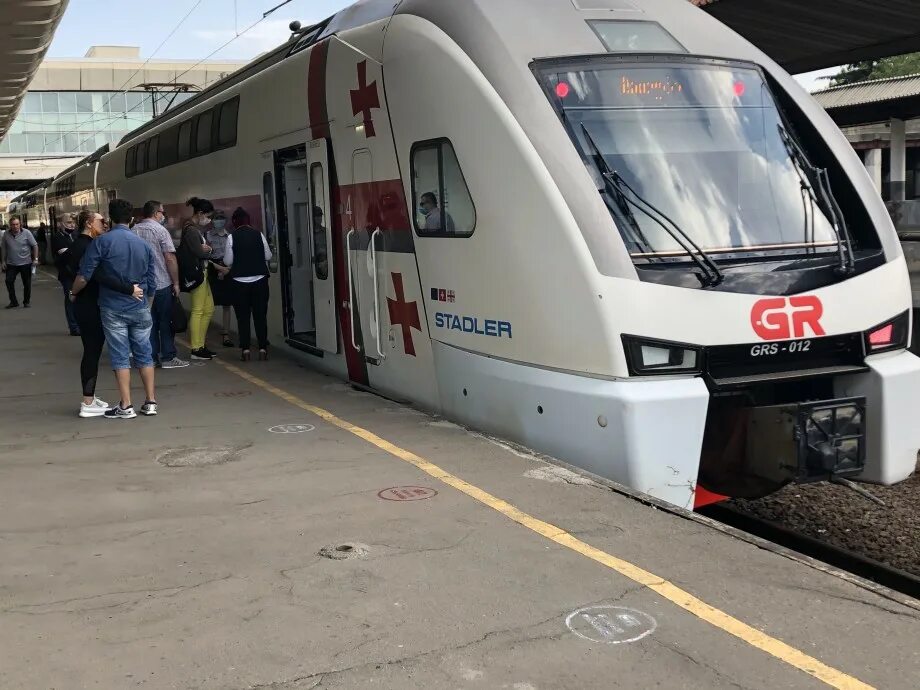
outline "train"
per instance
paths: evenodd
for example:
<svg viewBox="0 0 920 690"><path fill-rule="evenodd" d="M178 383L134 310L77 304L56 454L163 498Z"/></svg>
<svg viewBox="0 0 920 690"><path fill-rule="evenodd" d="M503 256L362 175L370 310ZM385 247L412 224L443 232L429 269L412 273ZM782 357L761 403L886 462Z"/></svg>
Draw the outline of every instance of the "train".
<svg viewBox="0 0 920 690"><path fill-rule="evenodd" d="M920 430L913 417L920 393L920 360L907 350L912 328L911 293L905 259L891 220L858 157L833 121L797 82L763 52L686 0L362 0L313 26L293 25L290 40L21 197L19 207L53 225L59 213L89 208L103 212L112 198L164 202L174 235L191 212L184 204L192 196L207 198L228 215L243 207L272 245L270 338L315 369L365 389L530 448L665 502L691 510L730 497L762 497L791 483L850 479L889 485L906 479L916 468Z"/></svg>

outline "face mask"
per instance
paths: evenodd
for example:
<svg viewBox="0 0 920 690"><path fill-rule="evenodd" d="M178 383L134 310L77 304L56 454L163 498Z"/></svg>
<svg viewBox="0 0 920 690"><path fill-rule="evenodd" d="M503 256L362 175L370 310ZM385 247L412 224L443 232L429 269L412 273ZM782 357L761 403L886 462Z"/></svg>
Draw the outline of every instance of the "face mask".
<svg viewBox="0 0 920 690"><path fill-rule="evenodd" d="M214 229L218 231L223 230L226 224L226 220L215 220L214 219L213 224Z"/></svg>
<svg viewBox="0 0 920 690"><path fill-rule="evenodd" d="M431 212L431 210L424 206L419 206L419 211L423 216L427 217Z"/></svg>

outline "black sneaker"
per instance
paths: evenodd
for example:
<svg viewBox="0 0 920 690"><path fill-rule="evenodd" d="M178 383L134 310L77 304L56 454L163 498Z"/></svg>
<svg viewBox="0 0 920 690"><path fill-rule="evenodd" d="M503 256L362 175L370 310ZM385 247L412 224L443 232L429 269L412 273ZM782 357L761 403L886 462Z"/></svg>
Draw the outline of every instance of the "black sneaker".
<svg viewBox="0 0 920 690"><path fill-rule="evenodd" d="M146 401L142 406L140 411L142 415L149 416L157 416L157 403L154 401Z"/></svg>
<svg viewBox="0 0 920 690"><path fill-rule="evenodd" d="M126 408L122 408L120 403L111 409L106 411L104 415L105 419L131 419L136 418L137 415L132 406Z"/></svg>
<svg viewBox="0 0 920 690"><path fill-rule="evenodd" d="M22 308L30 308L31 306L29 302L24 302L22 306L24 307Z"/></svg>
<svg viewBox="0 0 920 690"><path fill-rule="evenodd" d="M16 303L10 303L4 308L7 309L11 309L18 308L20 304Z"/></svg>
<svg viewBox="0 0 920 690"><path fill-rule="evenodd" d="M209 351L205 348L201 348L196 350L192 350L190 353L190 358L193 360L204 360L208 361L213 359L214 355Z"/></svg>
<svg viewBox="0 0 920 690"><path fill-rule="evenodd" d="M210 350L209 348L205 347L201 349L211 357L209 358L214 358L218 356L218 353Z"/></svg>

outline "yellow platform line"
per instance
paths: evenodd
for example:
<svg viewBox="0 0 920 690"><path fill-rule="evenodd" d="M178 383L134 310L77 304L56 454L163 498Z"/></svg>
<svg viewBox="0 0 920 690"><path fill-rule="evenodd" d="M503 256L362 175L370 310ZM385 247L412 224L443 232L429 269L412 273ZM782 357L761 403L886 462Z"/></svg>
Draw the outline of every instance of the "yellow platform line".
<svg viewBox="0 0 920 690"><path fill-rule="evenodd" d="M215 360L227 370L292 405L310 413L339 428L414 466L423 472L471 497L528 529L560 545L599 563L644 586L697 617L832 687L847 690L871 690L872 686L827 665L791 646L752 627L703 601L668 581L629 562L594 547L554 525L527 514L509 503L465 481L417 455L394 444L363 428L352 424L324 409L308 403L234 365Z"/></svg>

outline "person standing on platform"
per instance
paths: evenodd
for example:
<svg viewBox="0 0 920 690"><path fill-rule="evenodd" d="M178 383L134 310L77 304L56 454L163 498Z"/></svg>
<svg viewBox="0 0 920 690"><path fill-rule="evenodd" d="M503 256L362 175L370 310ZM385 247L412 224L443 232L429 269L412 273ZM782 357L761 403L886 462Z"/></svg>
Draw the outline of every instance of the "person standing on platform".
<svg viewBox="0 0 920 690"><path fill-rule="evenodd" d="M232 281L226 277L223 260L229 236L226 217L222 211L216 211L213 216L211 230L207 233L206 242L211 247L212 251L208 267L208 278L215 306L222 307L222 346L232 348L234 344L229 335L231 310L233 304Z"/></svg>
<svg viewBox="0 0 920 690"><path fill-rule="evenodd" d="M250 318L254 324L259 347L259 358L264 361L268 359L267 314L269 298L268 263L273 256L264 234L251 227L250 217L244 209L237 208L232 217L234 229L227 243L223 261L229 269L228 276L233 279L234 297L234 307L239 335L242 361L251 360L250 343Z"/></svg>
<svg viewBox="0 0 920 690"><path fill-rule="evenodd" d="M205 233L214 211L213 205L208 199L190 198L186 205L192 207L193 214L183 227L181 243L183 250L196 261L200 262L203 278L201 284L191 290L191 311L189 319L189 333L191 349L190 357L194 360L211 360L218 354L210 350L205 345L207 332L214 310L214 301L206 273L209 259L212 254L212 249L205 241Z"/></svg>
<svg viewBox="0 0 920 690"><path fill-rule="evenodd" d="M67 265L68 253L75 241L75 231L76 225L73 214L66 213L61 215L58 226L52 235L51 239L52 255L64 296L65 315L71 336L80 336L80 330L74 314L74 308L69 296L73 283L73 276L68 269Z"/></svg>
<svg viewBox="0 0 920 690"><path fill-rule="evenodd" d="M180 285L175 246L171 236L164 226L166 218L163 206L159 201L152 200L145 203L143 210L143 219L132 227L132 231L148 243L152 251L155 268L156 282L151 309L152 322L151 337L152 355L156 366L166 369L188 367L189 363L178 358L172 327L172 311L174 298L179 296Z"/></svg>
<svg viewBox="0 0 920 690"><path fill-rule="evenodd" d="M11 309L20 306L15 291L15 280L18 275L23 283L23 308L30 308L32 274L39 263L38 250L38 244L31 232L27 229L22 228L20 219L15 217L10 220L10 226L0 243L0 269L6 272L6 281L10 302L5 309Z"/></svg>
<svg viewBox="0 0 920 690"><path fill-rule="evenodd" d="M120 403L105 413L105 417L111 419L131 419L136 417L131 398L130 386L131 356L139 370L146 396L141 413L148 416L156 415L158 410L155 394L153 361L151 347L152 316L146 299L137 300L101 285L99 300L100 314L113 369L120 394ZM78 295L98 270L122 282L140 285L147 298L155 293L156 278L153 252L147 243L129 230L128 225L133 217L133 206L129 201L115 198L108 204L112 229L91 243L81 262L79 273L74 283L73 294Z"/></svg>
<svg viewBox="0 0 920 690"><path fill-rule="evenodd" d="M139 286L115 280L101 270L97 270L93 278L77 296L69 296L78 325L83 346L83 354L81 362L81 378L83 397L79 414L81 418L102 417L111 406L95 396L99 363L105 339L98 302L100 284L106 284L112 289L125 295L131 295L138 300L143 300L143 291ZM79 213L78 222L79 233L65 256L64 268L72 284L78 274L82 258L93 240L105 232L105 222L102 216L95 212L86 210Z"/></svg>

